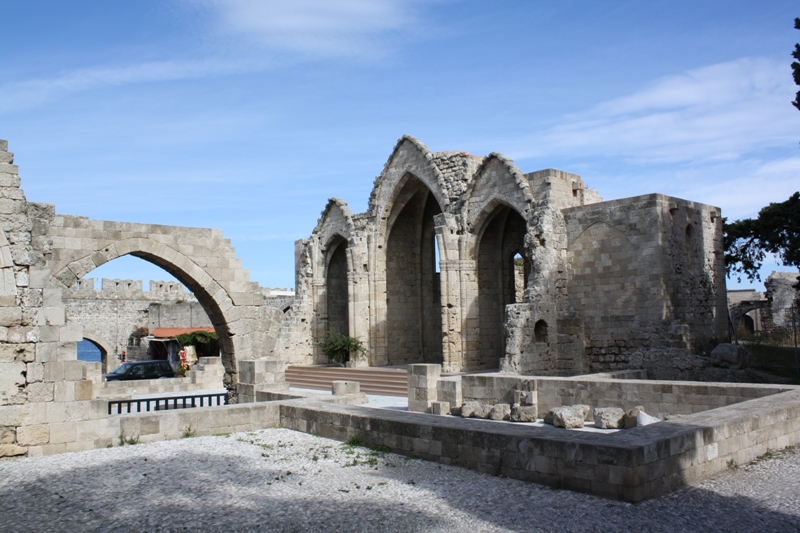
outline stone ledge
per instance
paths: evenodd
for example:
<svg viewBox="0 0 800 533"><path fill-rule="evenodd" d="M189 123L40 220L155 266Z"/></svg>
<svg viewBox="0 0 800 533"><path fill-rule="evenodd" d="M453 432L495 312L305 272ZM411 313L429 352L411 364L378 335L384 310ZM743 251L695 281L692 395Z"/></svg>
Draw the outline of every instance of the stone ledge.
<svg viewBox="0 0 800 533"><path fill-rule="evenodd" d="M537 427L368 408L286 402L281 404L280 426L345 441L356 435L367 445L382 445L397 453L415 456L484 472L591 493L608 498L636 502L662 495L725 469L731 459L740 464L749 461L782 443L786 446L800 442L800 388L639 428L608 434L578 432L549 427ZM735 439L747 433L748 439Z"/></svg>

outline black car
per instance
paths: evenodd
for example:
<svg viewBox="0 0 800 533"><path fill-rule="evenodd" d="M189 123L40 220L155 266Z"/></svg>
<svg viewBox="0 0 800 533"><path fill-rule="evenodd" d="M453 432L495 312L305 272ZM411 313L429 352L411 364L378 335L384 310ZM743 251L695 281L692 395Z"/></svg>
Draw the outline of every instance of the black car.
<svg viewBox="0 0 800 533"><path fill-rule="evenodd" d="M110 373L105 375L106 381L133 380L150 379L169 378L176 377L168 361L162 360L150 360L144 361L126 362Z"/></svg>

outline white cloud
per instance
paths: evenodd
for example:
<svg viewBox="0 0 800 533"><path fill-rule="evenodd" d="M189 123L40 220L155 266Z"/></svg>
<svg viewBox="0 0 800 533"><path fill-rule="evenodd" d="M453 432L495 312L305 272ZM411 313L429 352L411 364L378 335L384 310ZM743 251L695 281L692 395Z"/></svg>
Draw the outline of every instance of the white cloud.
<svg viewBox="0 0 800 533"><path fill-rule="evenodd" d="M671 162L713 160L732 160L761 149L795 143L800 126L800 117L790 105L795 89L786 63L760 58L744 58L739 60L707 66L660 79L641 91L600 104L581 113L564 117L563 123L529 137L512 156L519 158L548 154L621 157L634 162Z"/></svg>
<svg viewBox="0 0 800 533"><path fill-rule="evenodd" d="M391 35L410 30L418 21L414 15L416 2L409 0L207 0L203 4L211 6L219 16L221 28L226 31L242 35L270 48L293 51L320 57L343 56L373 57L384 52Z"/></svg>
<svg viewBox="0 0 800 533"><path fill-rule="evenodd" d="M287 62L287 55L266 54L252 47L253 42L265 45L274 52L285 50L294 54L288 61L331 56L374 57L385 53L393 35L410 31L420 22L413 16L417 2L410 0L294 0L290 2L266 0L196 0L198 4L210 7L223 31L248 37L248 43L231 46L215 41L217 55L196 59L171 59L118 66L96 66L71 70L55 76L31 79L0 85L0 113L17 112L51 101L66 93L83 91L128 84L202 78L248 72L258 72Z"/></svg>
<svg viewBox="0 0 800 533"><path fill-rule="evenodd" d="M731 220L755 217L760 209L773 202L783 202L800 189L800 156L765 162L755 161L746 161L734 168L725 167L724 169L704 168L697 171L698 177L692 184L684 188L680 196L722 207L724 216Z"/></svg>
<svg viewBox="0 0 800 533"><path fill-rule="evenodd" d="M255 64L251 61L235 61L212 58L198 61L160 61L114 67L99 66L72 70L54 77L31 79L19 82L6 83L0 86L0 113L20 111L54 99L65 93L76 92L129 84L199 78L217 75L224 75L263 68L264 64Z"/></svg>

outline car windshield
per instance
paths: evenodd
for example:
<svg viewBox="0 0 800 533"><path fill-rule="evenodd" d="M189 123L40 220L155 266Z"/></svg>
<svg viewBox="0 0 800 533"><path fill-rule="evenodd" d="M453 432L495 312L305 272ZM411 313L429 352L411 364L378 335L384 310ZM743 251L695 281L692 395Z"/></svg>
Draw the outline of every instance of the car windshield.
<svg viewBox="0 0 800 533"><path fill-rule="evenodd" d="M133 365L125 363L124 363L116 369L111 372L113 374L118 374L120 375L127 374L133 366Z"/></svg>

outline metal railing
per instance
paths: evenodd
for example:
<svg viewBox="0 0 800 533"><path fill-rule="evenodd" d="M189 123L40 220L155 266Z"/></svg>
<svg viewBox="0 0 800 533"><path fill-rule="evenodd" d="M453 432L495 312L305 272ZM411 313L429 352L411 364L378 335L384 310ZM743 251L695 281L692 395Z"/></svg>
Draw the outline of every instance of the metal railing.
<svg viewBox="0 0 800 533"><path fill-rule="evenodd" d="M135 399L125 400L114 400L108 402L108 414L127 414L175 409L182 409L198 407L208 407L225 405L226 393L213 393L211 394Z"/></svg>

